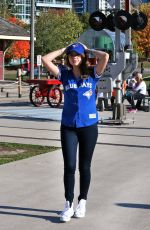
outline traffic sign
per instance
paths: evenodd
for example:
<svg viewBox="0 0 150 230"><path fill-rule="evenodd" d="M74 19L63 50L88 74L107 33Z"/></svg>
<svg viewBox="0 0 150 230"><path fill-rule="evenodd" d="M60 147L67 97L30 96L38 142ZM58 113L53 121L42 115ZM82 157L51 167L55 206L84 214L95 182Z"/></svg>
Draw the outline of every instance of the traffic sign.
<svg viewBox="0 0 150 230"><path fill-rule="evenodd" d="M37 55L37 66L41 66L42 62L41 61L41 55Z"/></svg>

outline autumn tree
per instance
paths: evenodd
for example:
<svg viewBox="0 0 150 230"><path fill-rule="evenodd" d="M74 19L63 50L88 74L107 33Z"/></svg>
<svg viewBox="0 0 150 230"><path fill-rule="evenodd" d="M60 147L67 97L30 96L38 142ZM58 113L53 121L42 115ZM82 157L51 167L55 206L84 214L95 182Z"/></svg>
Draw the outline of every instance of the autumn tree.
<svg viewBox="0 0 150 230"><path fill-rule="evenodd" d="M5 59L9 59L8 60L13 58L14 59L28 58L29 57L30 49L30 42L28 41L14 41L8 49L5 55ZM9 17L8 20L10 22L18 25L24 28L26 27L26 24L22 21L18 19L17 19L14 17Z"/></svg>
<svg viewBox="0 0 150 230"><path fill-rule="evenodd" d="M20 26L24 28L26 27L26 23L23 21L18 19L14 16L8 16L7 19L8 21L15 24Z"/></svg>
<svg viewBox="0 0 150 230"><path fill-rule="evenodd" d="M146 4L141 4L139 7L139 11L143 12L146 16L147 15L148 20L148 24L147 25L144 29L145 30L140 31L136 31L132 30L132 40L134 49L139 55L140 56L146 57L146 58L150 57L150 3Z"/></svg>
<svg viewBox="0 0 150 230"><path fill-rule="evenodd" d="M6 55L5 54L6 59L12 59L13 57L13 59L17 58L15 59L27 58L29 57L30 47L29 41L14 41L16 42L12 43L11 47L7 50Z"/></svg>

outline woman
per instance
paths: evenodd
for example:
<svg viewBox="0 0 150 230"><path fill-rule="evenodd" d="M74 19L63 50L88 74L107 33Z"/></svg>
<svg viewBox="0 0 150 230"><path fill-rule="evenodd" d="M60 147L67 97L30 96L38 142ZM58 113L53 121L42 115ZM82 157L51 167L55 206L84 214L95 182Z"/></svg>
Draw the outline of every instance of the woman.
<svg viewBox="0 0 150 230"><path fill-rule="evenodd" d="M128 111L130 112L134 111L138 109L140 109L141 105L141 103L146 94L146 84L143 80L142 75L141 73L137 72L135 76L135 83L132 88L132 93L130 94L126 97L128 101L131 104L132 108ZM137 100L136 106L134 100Z"/></svg>
<svg viewBox="0 0 150 230"><path fill-rule="evenodd" d="M104 52L96 50L89 50L83 43L74 43L65 48L63 48L50 53L42 57L43 64L50 71L62 82L64 89L64 104L61 123L61 141L64 163L64 179L65 197L66 201L64 210L61 214L60 220L64 222L70 221L70 220L73 215L78 218L85 217L86 205L87 196L90 184L91 174L90 169L93 152L95 147L98 135L98 129L97 125L98 119L98 115L96 109L95 94L96 84L104 70L110 56ZM80 193L78 199L78 204L74 213L73 203L74 195L75 176L77 152L77 146L79 143L79 161L80 183ZM66 63L70 69L64 69L62 70L53 64L52 60L63 54L66 54ZM88 65L87 56L91 51L96 57L98 61L93 73L89 70Z"/></svg>

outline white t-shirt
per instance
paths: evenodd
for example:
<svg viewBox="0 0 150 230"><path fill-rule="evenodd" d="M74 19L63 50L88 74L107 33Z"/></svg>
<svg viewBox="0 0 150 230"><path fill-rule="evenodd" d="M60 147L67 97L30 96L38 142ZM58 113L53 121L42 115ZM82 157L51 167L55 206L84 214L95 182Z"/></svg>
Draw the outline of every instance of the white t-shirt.
<svg viewBox="0 0 150 230"><path fill-rule="evenodd" d="M135 83L135 86L133 88L133 90L137 92L139 89L140 91L140 93L144 95L146 95L147 90L146 89L146 83L143 81L141 81L141 82L137 87Z"/></svg>

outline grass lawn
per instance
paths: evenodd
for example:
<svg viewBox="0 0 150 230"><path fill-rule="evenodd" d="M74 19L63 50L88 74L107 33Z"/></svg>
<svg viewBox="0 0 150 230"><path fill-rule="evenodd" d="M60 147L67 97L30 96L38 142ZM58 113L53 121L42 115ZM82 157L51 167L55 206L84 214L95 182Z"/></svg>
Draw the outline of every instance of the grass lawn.
<svg viewBox="0 0 150 230"><path fill-rule="evenodd" d="M4 72L4 80L15 80L16 82L16 78L17 72L16 70L9 70L5 69Z"/></svg>
<svg viewBox="0 0 150 230"><path fill-rule="evenodd" d="M26 144L8 143L0 142L0 165L15 161L20 160L34 156L41 154L42 154L54 151L60 148L57 147L51 146L46 146L32 145Z"/></svg>
<svg viewBox="0 0 150 230"><path fill-rule="evenodd" d="M11 70L5 69L4 74L4 80L8 80L17 81L17 70ZM23 76L23 80L29 79L29 77L27 76ZM45 76L41 76L41 79L46 79L46 77Z"/></svg>
<svg viewBox="0 0 150 230"><path fill-rule="evenodd" d="M150 68L150 62L146 61L143 61L144 67L145 68ZM141 62L138 63L138 68L142 67L141 66Z"/></svg>

